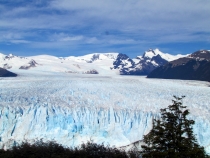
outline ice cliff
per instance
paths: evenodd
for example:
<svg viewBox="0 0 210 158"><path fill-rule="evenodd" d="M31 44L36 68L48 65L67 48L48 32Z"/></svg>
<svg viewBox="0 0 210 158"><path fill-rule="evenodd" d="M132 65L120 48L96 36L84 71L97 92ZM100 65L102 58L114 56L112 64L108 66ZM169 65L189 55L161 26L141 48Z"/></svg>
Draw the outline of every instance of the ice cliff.
<svg viewBox="0 0 210 158"><path fill-rule="evenodd" d="M151 121L153 116L152 113L147 113L138 111L126 110L115 110L111 107L107 109L99 108L78 107L76 108L63 108L51 106L44 106L34 105L36 106L25 108L15 108L7 107L1 108L1 120L0 124L1 146L5 147L24 140L35 140L43 138L43 140L54 140L62 144L69 146L78 146L81 142L85 142L89 140L100 143L104 143L117 146L123 146L142 138L143 134L147 133L151 126Z"/></svg>

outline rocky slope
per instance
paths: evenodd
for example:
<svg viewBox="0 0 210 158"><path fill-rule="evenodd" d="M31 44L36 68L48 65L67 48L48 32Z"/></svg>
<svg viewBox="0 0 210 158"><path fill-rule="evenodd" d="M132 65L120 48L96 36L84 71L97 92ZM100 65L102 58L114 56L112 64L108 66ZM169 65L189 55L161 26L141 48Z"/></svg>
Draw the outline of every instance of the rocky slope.
<svg viewBox="0 0 210 158"><path fill-rule="evenodd" d="M113 63L113 69L118 69L121 75L147 75L156 68L167 63L168 63L168 61L174 60L180 57L182 57L182 55L177 55L175 56L168 54L163 53L157 49L153 50L151 49L147 51L142 55L144 56L138 56L134 59L130 59L127 55L123 54L119 54L117 57L117 58Z"/></svg>
<svg viewBox="0 0 210 158"><path fill-rule="evenodd" d="M147 77L150 78L156 78L175 79L194 80L210 81L210 51L206 50L199 50L201 51L197 51L186 57L175 60L168 63L156 69L150 73Z"/></svg>
<svg viewBox="0 0 210 158"><path fill-rule="evenodd" d="M32 59L30 59L32 60L28 62L28 64L22 66L18 69L26 69L26 70L30 68L35 67L39 64L38 63Z"/></svg>
<svg viewBox="0 0 210 158"><path fill-rule="evenodd" d="M0 77L15 77L18 75L14 73L2 68L0 68Z"/></svg>

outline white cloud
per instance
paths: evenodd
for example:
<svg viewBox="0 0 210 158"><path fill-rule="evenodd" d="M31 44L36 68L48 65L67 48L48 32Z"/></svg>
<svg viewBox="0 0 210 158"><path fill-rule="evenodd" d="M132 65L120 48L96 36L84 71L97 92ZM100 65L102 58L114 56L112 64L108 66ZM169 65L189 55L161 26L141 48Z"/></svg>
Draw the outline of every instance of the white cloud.
<svg viewBox="0 0 210 158"><path fill-rule="evenodd" d="M106 29L133 30L133 31L144 30L159 30L163 29L167 30L172 28L178 30L185 28L195 31L199 28L205 31L210 31L208 18L210 14L209 5L210 7L210 1L204 0L202 2L195 0L179 0L175 1L161 0L162 1L154 0L129 0L131 1L123 0L115 0L117 1L109 0L79 0L75 1L71 0L54 0L50 5L42 8L37 8L33 6L18 7L11 10L4 9L0 26L5 27L11 27L21 29L21 28L26 29L42 28L47 29L49 28L54 29L65 29L71 27L85 27L91 26L99 30ZM62 13L57 13L53 10L56 9Z"/></svg>
<svg viewBox="0 0 210 158"><path fill-rule="evenodd" d="M40 4L38 5L34 3L21 6L15 6L11 7L1 4L0 7L0 35L3 35L1 41L6 41L23 43L29 41L28 37L32 38L32 40L39 39L47 45L51 43L58 42L58 46L71 43L78 44L84 43L89 44L127 44L154 43L196 41L200 40L207 41L209 40L210 24L209 15L210 17L210 0L204 0L200 1L196 0L178 0L174 1L166 0L97 0L53 0L48 2L48 5L39 6L42 1L36 2ZM202 31L202 35L195 34ZM103 32L109 32L108 36ZM42 34L39 32L41 31L46 32ZM63 32L61 33L53 33L55 32ZM31 35L26 35L26 32Z"/></svg>
<svg viewBox="0 0 210 158"><path fill-rule="evenodd" d="M68 36L70 37L65 37L60 40L65 42L66 41L78 41L83 39L83 36L76 36L72 37Z"/></svg>
<svg viewBox="0 0 210 158"><path fill-rule="evenodd" d="M12 40L9 42L16 44L27 44L32 42L25 40L24 40Z"/></svg>
<svg viewBox="0 0 210 158"><path fill-rule="evenodd" d="M74 36L69 35L65 33L56 33L54 34L49 37L50 39L50 41L55 41L64 42L75 41L79 41L84 39L84 36L80 35Z"/></svg>
<svg viewBox="0 0 210 158"><path fill-rule="evenodd" d="M137 43L139 42L132 39L123 39L125 40L121 39L112 39L108 41L106 41L110 44L132 44Z"/></svg>
<svg viewBox="0 0 210 158"><path fill-rule="evenodd" d="M132 0L128 1L124 0L119 1L107 0L87 0L79 0L75 1L67 0L56 0L52 2L52 7L61 10L72 11L76 12L76 18L79 17L80 19L85 21L91 19L89 20L96 21L101 22L102 26L98 23L99 26L117 29L132 29L139 30L137 29L148 30L156 30L172 28L179 30L181 28L195 29L200 28L209 31L210 29L204 24L209 24L208 20L207 20L210 14L209 5L210 7L210 1L205 0L201 2L196 0L179 0L175 1L161 0L162 1L154 0L146 0L148 1L140 0ZM90 21L89 26L91 22Z"/></svg>
<svg viewBox="0 0 210 158"><path fill-rule="evenodd" d="M86 43L91 44L96 44L100 41L95 37L89 37L91 38L86 38L85 42L86 40Z"/></svg>

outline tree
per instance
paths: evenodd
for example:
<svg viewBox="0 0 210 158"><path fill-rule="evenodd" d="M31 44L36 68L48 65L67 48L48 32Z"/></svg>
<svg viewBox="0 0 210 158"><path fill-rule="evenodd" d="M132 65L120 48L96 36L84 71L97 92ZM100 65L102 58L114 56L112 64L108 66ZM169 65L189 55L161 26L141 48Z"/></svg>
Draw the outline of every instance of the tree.
<svg viewBox="0 0 210 158"><path fill-rule="evenodd" d="M114 147L110 147L109 145L105 146L104 144L97 144L92 142L87 142L86 144L82 143L81 147L69 148L57 143L53 141L51 141L43 142L42 139L41 139L32 144L31 144L27 142L23 142L22 144L15 146L14 145L11 149L7 150L0 149L0 158L139 158L139 151L133 150L131 150L127 152L125 150L116 148Z"/></svg>
<svg viewBox="0 0 210 158"><path fill-rule="evenodd" d="M173 104L164 109L160 109L161 117L159 120L153 119L153 128L148 134L144 136L143 140L146 145L142 145L142 149L141 153L143 158L203 158L208 157L205 152L203 147L199 146L195 137L193 133L193 127L194 121L187 118L189 114L189 110L185 109L187 107L182 105L182 100L185 96L179 97L174 96L174 99L172 100Z"/></svg>

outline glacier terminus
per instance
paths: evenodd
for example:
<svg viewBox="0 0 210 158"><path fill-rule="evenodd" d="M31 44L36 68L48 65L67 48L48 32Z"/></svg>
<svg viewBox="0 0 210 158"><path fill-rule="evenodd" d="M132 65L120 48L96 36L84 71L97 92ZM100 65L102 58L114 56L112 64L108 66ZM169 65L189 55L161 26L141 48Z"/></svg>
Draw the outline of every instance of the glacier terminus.
<svg viewBox="0 0 210 158"><path fill-rule="evenodd" d="M21 70L17 70L20 75L15 78L1 78L0 83L0 148L9 149L12 145L21 143L23 141L33 142L37 140L43 139L43 141L53 140L66 146L74 147L91 140L97 143L103 143L118 147L128 145L143 138L143 135L148 133L151 128L153 118L158 118L160 109L169 106L174 95L180 96L185 95L184 103L190 111L190 115L191 119L195 120L194 131L199 143L208 151L210 151L210 119L209 115L210 109L210 91L209 82L195 81L148 79L143 76L107 76L88 74L81 74L49 73L31 73Z"/></svg>

